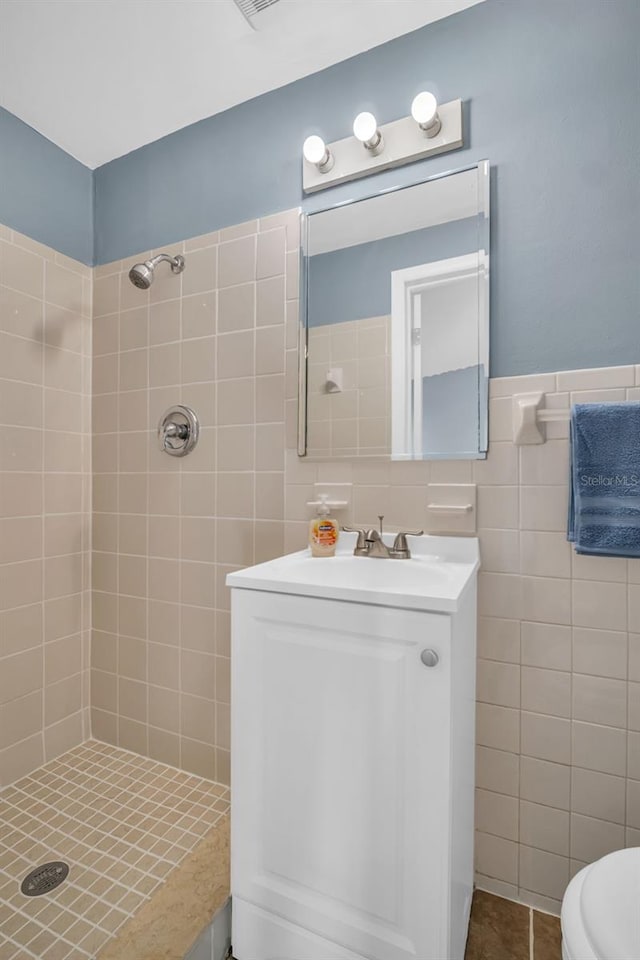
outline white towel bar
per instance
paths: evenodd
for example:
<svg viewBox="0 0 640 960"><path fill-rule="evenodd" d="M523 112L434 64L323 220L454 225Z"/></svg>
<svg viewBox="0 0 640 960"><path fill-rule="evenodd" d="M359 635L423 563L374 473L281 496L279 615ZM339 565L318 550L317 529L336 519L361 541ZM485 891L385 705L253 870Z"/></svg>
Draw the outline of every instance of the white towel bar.
<svg viewBox="0 0 640 960"><path fill-rule="evenodd" d="M540 422L557 422L568 421L570 418L570 410L555 409L551 408L552 409L543 409L538 411L537 416L537 420Z"/></svg>
<svg viewBox="0 0 640 960"><path fill-rule="evenodd" d="M513 442L518 445L541 444L545 442L546 436L540 425L547 422L556 422L569 421L571 411L567 408L557 408L539 409L544 398L543 392L515 395L513 396Z"/></svg>

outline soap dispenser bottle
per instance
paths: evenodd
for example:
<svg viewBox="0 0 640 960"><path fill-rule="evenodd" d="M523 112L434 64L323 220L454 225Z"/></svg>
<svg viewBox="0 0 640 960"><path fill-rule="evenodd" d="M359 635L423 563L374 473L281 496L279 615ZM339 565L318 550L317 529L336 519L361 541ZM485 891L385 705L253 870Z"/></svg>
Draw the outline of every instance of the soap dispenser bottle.
<svg viewBox="0 0 640 960"><path fill-rule="evenodd" d="M330 517L330 510L327 494L320 494L317 509L317 517L311 520L309 530L309 545L313 557L331 557L335 555L339 532L339 526L336 520Z"/></svg>

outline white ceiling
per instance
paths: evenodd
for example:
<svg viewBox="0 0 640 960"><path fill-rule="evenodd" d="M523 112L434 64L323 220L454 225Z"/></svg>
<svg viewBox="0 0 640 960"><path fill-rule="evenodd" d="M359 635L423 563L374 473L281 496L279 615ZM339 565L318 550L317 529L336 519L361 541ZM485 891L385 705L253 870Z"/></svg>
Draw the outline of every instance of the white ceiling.
<svg viewBox="0 0 640 960"><path fill-rule="evenodd" d="M282 0L258 16L253 31L232 0L0 0L0 104L92 169L187 125L465 8L481 0Z"/></svg>

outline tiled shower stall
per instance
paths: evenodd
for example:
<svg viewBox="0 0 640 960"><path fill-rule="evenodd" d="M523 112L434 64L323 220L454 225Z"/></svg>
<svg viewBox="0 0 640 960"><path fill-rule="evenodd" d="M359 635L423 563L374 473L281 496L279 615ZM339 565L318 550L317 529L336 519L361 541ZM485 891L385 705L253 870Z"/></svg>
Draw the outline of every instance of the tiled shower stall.
<svg viewBox="0 0 640 960"><path fill-rule="evenodd" d="M147 254L96 269L94 293L93 450L93 585L92 720L94 736L228 784L229 780L229 600L224 578L229 571L283 554L284 546L285 364L295 374L297 329L298 214L294 213L249 223L170 246L172 253L184 253L187 265L182 275L161 274L148 292L134 288L127 277L130 266ZM164 410L178 402L194 408L202 427L197 448L184 459L169 457L159 449L155 431ZM288 390L294 406L295 377Z"/></svg>

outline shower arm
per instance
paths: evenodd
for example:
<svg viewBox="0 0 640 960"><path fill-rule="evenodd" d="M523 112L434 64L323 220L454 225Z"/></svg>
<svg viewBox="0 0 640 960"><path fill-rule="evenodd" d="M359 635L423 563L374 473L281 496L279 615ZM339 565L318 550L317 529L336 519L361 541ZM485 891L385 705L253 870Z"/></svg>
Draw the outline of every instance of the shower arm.
<svg viewBox="0 0 640 960"><path fill-rule="evenodd" d="M170 262L172 273L180 273L183 271L185 264L184 258L180 255L173 257L165 253L161 253L145 262L153 268L160 262Z"/></svg>

